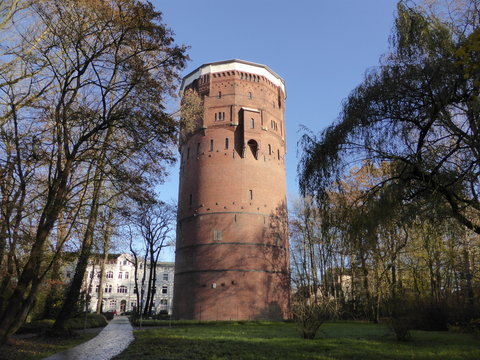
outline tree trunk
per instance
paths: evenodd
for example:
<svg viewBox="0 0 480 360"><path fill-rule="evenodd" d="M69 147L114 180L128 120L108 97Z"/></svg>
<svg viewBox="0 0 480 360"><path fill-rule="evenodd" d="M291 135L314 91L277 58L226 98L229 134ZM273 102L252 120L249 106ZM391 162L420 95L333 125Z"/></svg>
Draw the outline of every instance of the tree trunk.
<svg viewBox="0 0 480 360"><path fill-rule="evenodd" d="M107 221L103 244L103 258L101 264L100 278L99 287L98 298L96 310L97 313L100 314L102 310L103 286L104 282L105 270L105 266L108 259L108 255L109 251L110 241L113 217L112 205L110 202L109 207L109 213Z"/></svg>
<svg viewBox="0 0 480 360"><path fill-rule="evenodd" d="M97 220L100 200L100 196L103 185L105 160L107 155L107 147L113 132L113 127L108 127L104 140L103 146L100 153L93 180L93 189L91 207L86 229L83 239L79 257L72 282L62 308L54 325L53 329L57 331L64 331L66 321L73 313L74 308L80 294L91 251L93 236Z"/></svg>
<svg viewBox="0 0 480 360"><path fill-rule="evenodd" d="M62 294L63 286L61 283L61 263L60 256L66 235L65 226L59 218L57 228L57 242L55 252L59 255L54 258L52 265L52 269L50 275L50 290L48 294L46 299L45 304L43 315L44 318L51 319L55 318L57 311L55 308L55 305L60 298Z"/></svg>
<svg viewBox="0 0 480 360"><path fill-rule="evenodd" d="M91 251L93 240L93 234L95 229L98 212L100 196L100 192L103 182L102 168L103 162L101 162L95 171L94 180L94 186L90 212L78 260L72 282L63 305L53 327L54 331L65 331L65 325L67 320L73 315L75 306L78 300L81 290Z"/></svg>
<svg viewBox="0 0 480 360"><path fill-rule="evenodd" d="M60 172L49 188L46 203L39 220L36 234L30 254L20 275L16 286L5 308L0 321L0 343L5 343L11 335L15 333L21 325L32 304L38 288L38 284L34 286L41 268L44 258L45 245L48 237L60 213L64 206L67 188L67 183L70 173L72 165L72 161L68 159L65 165L64 170Z"/></svg>

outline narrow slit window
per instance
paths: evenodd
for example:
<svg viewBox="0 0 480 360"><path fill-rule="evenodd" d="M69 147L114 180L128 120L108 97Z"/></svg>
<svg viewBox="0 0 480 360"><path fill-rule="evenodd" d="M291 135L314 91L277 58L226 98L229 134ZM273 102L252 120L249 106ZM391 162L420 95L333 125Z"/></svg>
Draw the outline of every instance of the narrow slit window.
<svg viewBox="0 0 480 360"><path fill-rule="evenodd" d="M255 121L252 117L250 120L250 128L252 128L253 129L255 125Z"/></svg>
<svg viewBox="0 0 480 360"><path fill-rule="evenodd" d="M278 148L277 153L277 157L279 161L280 159L280 152Z"/></svg>
<svg viewBox="0 0 480 360"><path fill-rule="evenodd" d="M211 153L214 149L214 141L212 138L210 141L210 151Z"/></svg>
<svg viewBox="0 0 480 360"><path fill-rule="evenodd" d="M272 145L268 144L268 152L270 156L272 152L271 150L271 146Z"/></svg>
<svg viewBox="0 0 480 360"><path fill-rule="evenodd" d="M213 230L213 241L219 242L217 241L222 241L222 230Z"/></svg>
<svg viewBox="0 0 480 360"><path fill-rule="evenodd" d="M217 98L219 98L219 100L222 96L222 94L220 90L217 95Z"/></svg>
<svg viewBox="0 0 480 360"><path fill-rule="evenodd" d="M229 147L229 139L227 138L225 138L225 149L228 149Z"/></svg>
<svg viewBox="0 0 480 360"><path fill-rule="evenodd" d="M197 154L201 154L200 153L201 146L200 145L202 144L198 143L197 144Z"/></svg>
<svg viewBox="0 0 480 360"><path fill-rule="evenodd" d="M192 204L192 194L190 194L189 197L189 205L191 208Z"/></svg>
<svg viewBox="0 0 480 360"><path fill-rule="evenodd" d="M248 99L252 99L253 97L252 92L248 92Z"/></svg>
<svg viewBox="0 0 480 360"><path fill-rule="evenodd" d="M253 200L253 190L249 190L249 200Z"/></svg>

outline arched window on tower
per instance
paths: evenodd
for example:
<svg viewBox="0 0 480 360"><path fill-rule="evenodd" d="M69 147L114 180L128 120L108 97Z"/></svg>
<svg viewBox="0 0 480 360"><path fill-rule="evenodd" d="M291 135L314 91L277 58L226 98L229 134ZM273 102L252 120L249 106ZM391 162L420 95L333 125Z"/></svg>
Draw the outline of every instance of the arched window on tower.
<svg viewBox="0 0 480 360"><path fill-rule="evenodd" d="M247 143L254 158L257 159L258 151L258 143L254 140L249 140L248 143Z"/></svg>
<svg viewBox="0 0 480 360"><path fill-rule="evenodd" d="M251 118L250 121L250 128L252 128L252 130L255 126L255 122L254 118Z"/></svg>

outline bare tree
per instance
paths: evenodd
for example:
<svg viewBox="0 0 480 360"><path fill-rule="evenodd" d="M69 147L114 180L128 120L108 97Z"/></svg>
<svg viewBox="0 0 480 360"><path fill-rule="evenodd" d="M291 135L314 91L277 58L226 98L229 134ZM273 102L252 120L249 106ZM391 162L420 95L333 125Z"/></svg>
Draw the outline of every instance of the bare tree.
<svg viewBox="0 0 480 360"><path fill-rule="evenodd" d="M170 94L178 77L177 72L185 64L184 48L175 46L170 32L161 22L161 14L155 11L151 5L129 0L101 1L52 0L32 3L32 21L44 36L38 38L25 32L21 40L31 45L28 56L20 49L18 54L29 68L36 101L24 103L16 126L11 114L4 111L8 127L18 130L15 139L30 139L20 160L16 162L21 165L21 173L16 174L17 178L24 177L33 162L28 160L43 159L34 166L34 178L26 183L26 193L34 199L35 210L30 215L33 228L26 244L28 248L12 293L0 317L0 337L3 342L19 328L30 308L46 271L45 250L59 215L85 184L82 179L93 179L93 188L101 188L98 174L89 173L89 164L98 169L102 162L108 165L115 179L146 184L164 175L163 162L174 161L170 145L176 141L176 122L163 111L164 98ZM11 179L9 168L2 165L4 184ZM3 144L2 157L9 146ZM107 155L99 155L108 146ZM95 210L95 205L92 201L89 208ZM109 136L115 129L115 139Z"/></svg>
<svg viewBox="0 0 480 360"><path fill-rule="evenodd" d="M172 245L171 240L171 233L175 225L175 210L173 206L165 203L153 203L141 204L131 217L133 224L137 229L143 241L144 251L143 274L141 286L142 292L146 284L146 294L145 305L143 308L141 302L138 307L143 310L143 316L148 317L152 316L153 303L156 290L157 265L159 257L163 248ZM138 290L138 285L136 282L136 287ZM143 292L141 300L143 300Z"/></svg>

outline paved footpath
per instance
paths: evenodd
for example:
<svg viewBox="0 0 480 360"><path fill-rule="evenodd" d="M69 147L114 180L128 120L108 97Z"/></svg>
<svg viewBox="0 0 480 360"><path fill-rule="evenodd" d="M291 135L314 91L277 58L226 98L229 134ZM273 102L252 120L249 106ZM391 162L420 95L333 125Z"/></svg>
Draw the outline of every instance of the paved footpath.
<svg viewBox="0 0 480 360"><path fill-rule="evenodd" d="M96 337L86 342L75 347L56 354L44 359L45 360L108 360L117 355L127 348L134 338L132 326L126 316L116 316Z"/></svg>

